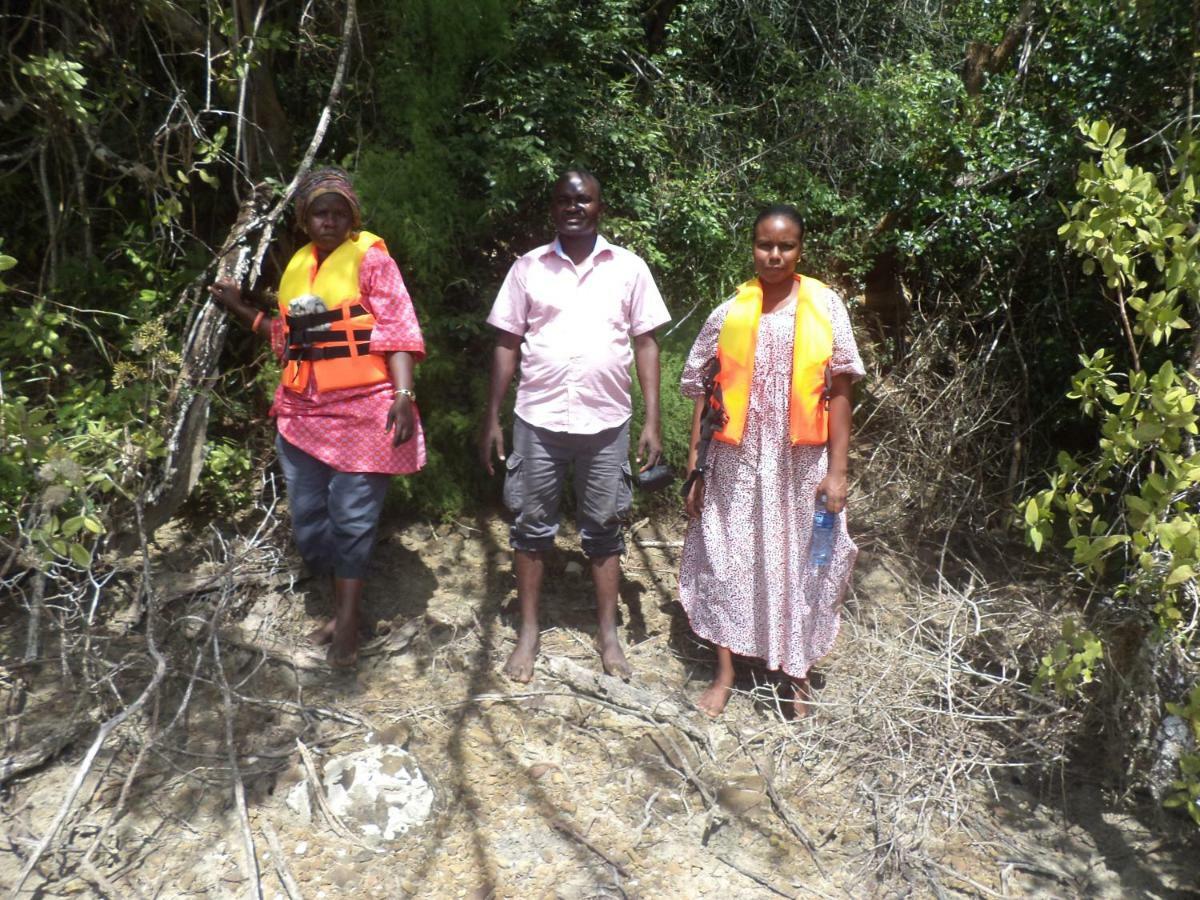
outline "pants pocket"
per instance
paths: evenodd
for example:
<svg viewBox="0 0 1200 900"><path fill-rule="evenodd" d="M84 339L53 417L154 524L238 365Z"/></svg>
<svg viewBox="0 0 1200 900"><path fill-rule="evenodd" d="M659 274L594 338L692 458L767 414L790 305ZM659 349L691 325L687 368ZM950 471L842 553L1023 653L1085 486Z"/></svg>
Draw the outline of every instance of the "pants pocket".
<svg viewBox="0 0 1200 900"><path fill-rule="evenodd" d="M504 504L509 511L515 514L519 512L523 506L524 492L522 480L523 460L519 454L511 453L506 460L506 472L502 495Z"/></svg>
<svg viewBox="0 0 1200 900"><path fill-rule="evenodd" d="M630 512L632 507L634 478L631 463L627 460L621 463L621 477L618 489L616 519L621 522L628 521Z"/></svg>

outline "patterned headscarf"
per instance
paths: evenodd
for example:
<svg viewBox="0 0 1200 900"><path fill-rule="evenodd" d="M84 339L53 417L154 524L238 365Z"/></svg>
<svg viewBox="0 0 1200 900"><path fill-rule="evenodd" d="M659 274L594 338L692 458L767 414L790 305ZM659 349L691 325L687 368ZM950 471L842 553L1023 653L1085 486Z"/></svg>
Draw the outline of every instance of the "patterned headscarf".
<svg viewBox="0 0 1200 900"><path fill-rule="evenodd" d="M357 233L362 229L362 214L360 201L351 183L349 175L342 169L334 167L326 167L311 171L303 178L297 188L295 203L297 221L302 230L305 226L307 213L312 201L325 194L336 194L343 197L349 204L352 216L352 232Z"/></svg>

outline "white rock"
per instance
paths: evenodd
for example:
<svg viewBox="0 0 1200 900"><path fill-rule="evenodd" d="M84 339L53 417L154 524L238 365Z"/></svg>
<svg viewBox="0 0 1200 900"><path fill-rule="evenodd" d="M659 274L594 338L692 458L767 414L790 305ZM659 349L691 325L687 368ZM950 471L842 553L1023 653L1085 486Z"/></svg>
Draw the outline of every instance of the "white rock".
<svg viewBox="0 0 1200 900"><path fill-rule="evenodd" d="M285 797L285 804L295 814L302 824L307 825L311 824L312 818L311 800L309 795L307 778L294 785Z"/></svg>
<svg viewBox="0 0 1200 900"><path fill-rule="evenodd" d="M296 844L294 851L295 855L300 856L305 855L308 849L308 843L305 841L301 841Z"/></svg>
<svg viewBox="0 0 1200 900"><path fill-rule="evenodd" d="M357 828L369 843L393 841L427 820L432 810L434 795L413 757L399 745L383 744L332 759L325 764L324 780L327 800L332 811Z"/></svg>

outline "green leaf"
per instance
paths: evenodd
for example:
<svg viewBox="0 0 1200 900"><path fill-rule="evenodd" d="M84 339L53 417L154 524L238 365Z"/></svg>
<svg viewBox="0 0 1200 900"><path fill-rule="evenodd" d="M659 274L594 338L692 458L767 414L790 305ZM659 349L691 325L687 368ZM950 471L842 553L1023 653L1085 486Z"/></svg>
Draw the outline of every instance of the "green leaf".
<svg viewBox="0 0 1200 900"><path fill-rule="evenodd" d="M72 543L69 547L69 555L72 562L81 567L86 568L91 565L91 556L87 549L82 545L78 543Z"/></svg>
<svg viewBox="0 0 1200 900"><path fill-rule="evenodd" d="M1173 586L1195 578L1196 574L1192 566L1186 564L1175 568L1168 577L1164 583L1168 586Z"/></svg>
<svg viewBox="0 0 1200 900"><path fill-rule="evenodd" d="M1133 434L1134 439L1141 443L1147 442L1161 438L1166 430L1163 425L1156 423L1149 423L1138 426L1134 431Z"/></svg>
<svg viewBox="0 0 1200 900"><path fill-rule="evenodd" d="M1025 509L1025 520L1027 524L1031 526L1036 525L1039 520L1039 510L1036 498L1031 498L1027 503Z"/></svg>

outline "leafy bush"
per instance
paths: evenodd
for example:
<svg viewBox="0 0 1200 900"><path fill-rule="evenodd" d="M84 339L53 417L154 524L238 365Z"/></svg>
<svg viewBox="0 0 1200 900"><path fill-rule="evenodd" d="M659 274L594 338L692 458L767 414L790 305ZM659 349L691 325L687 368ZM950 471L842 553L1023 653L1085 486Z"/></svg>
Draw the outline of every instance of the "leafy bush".
<svg viewBox="0 0 1200 900"><path fill-rule="evenodd" d="M1183 308L1200 300L1200 238L1192 224L1200 207L1193 173L1200 171L1200 145L1187 138L1167 175L1169 183L1130 161L1123 132L1100 120L1079 125L1094 159L1081 164L1077 186L1079 195L1059 233L1070 249L1083 258L1084 273L1100 276L1104 300L1115 309L1119 341L1083 355L1069 395L1098 426L1098 445L1085 455L1062 454L1048 486L1023 503L1024 523L1030 543L1039 550L1056 536L1056 524L1064 519L1069 536L1065 543L1080 574L1112 594L1112 616L1145 628L1146 640L1193 653L1197 642L1200 521L1194 507L1200 480L1200 454L1196 453L1198 369L1200 361ZM1073 626L1046 661L1039 676L1066 694L1090 679L1101 655L1098 638ZM1183 767L1179 787L1193 815L1198 773L1191 757ZM1200 725L1199 710L1194 703L1186 709L1193 729Z"/></svg>

